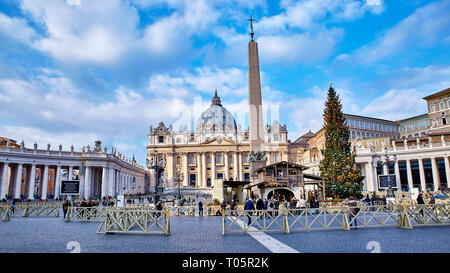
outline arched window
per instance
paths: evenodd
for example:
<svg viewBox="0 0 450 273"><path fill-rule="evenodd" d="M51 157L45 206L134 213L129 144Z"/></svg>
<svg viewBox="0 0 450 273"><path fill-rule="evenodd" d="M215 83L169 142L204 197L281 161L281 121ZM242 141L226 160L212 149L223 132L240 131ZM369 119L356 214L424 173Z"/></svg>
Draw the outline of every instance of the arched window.
<svg viewBox="0 0 450 273"><path fill-rule="evenodd" d="M190 164L195 164L195 157L196 156L192 155L190 157Z"/></svg>
<svg viewBox="0 0 450 273"><path fill-rule="evenodd" d="M207 156L207 164L211 164L211 157L209 156Z"/></svg>
<svg viewBox="0 0 450 273"><path fill-rule="evenodd" d="M218 164L222 164L223 162L222 158L222 154L218 154L217 157L217 162Z"/></svg>

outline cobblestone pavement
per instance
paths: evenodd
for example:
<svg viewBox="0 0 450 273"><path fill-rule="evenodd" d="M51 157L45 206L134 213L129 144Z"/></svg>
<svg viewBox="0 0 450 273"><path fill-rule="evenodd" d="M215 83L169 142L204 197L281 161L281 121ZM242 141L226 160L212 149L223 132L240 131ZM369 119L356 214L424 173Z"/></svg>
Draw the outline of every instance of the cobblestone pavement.
<svg viewBox="0 0 450 273"><path fill-rule="evenodd" d="M235 233L222 236L221 217L171 217L171 236L155 235L130 235L126 234L114 235L95 234L101 222L64 222L63 217L31 217L25 218L18 216L13 216L10 222L0 222L0 252L23 252L68 253L72 248L66 249L68 242L75 241L79 243L81 252L93 252L98 253L115 252L174 253L266 253L271 251L246 233ZM435 252L446 253L450 252L450 226L437 226L435 227L415 227L412 231L395 227L367 228L348 231L337 230L317 231L297 231L290 234L276 233L267 233L272 237L297 251L304 253L331 252L352 252L367 253L373 251L405 253L410 252Z"/></svg>

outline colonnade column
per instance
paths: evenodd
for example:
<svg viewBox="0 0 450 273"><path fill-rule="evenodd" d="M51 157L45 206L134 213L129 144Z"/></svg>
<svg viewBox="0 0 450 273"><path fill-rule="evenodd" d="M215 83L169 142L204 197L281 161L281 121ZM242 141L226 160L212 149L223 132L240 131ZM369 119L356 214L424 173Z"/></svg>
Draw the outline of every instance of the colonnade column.
<svg viewBox="0 0 450 273"><path fill-rule="evenodd" d="M102 169L102 177L101 196L102 198L107 196L108 184L109 183L108 178L108 168L104 167Z"/></svg>
<svg viewBox="0 0 450 273"><path fill-rule="evenodd" d="M399 164L398 159L396 162L395 160L394 170L396 178L396 183L398 191L399 190L401 190L401 184L400 175Z"/></svg>
<svg viewBox="0 0 450 273"><path fill-rule="evenodd" d="M1 199L5 198L6 194L6 188L7 184L9 163L4 163L3 166L1 178L1 182L0 199Z"/></svg>
<svg viewBox="0 0 450 273"><path fill-rule="evenodd" d="M14 191L14 198L20 198L21 189L22 181L23 168L23 164L19 163L17 168L15 180Z"/></svg>
<svg viewBox="0 0 450 273"><path fill-rule="evenodd" d="M450 166L449 159L447 155L445 155L444 160L445 165L445 169L447 184L447 188L450 188Z"/></svg>
<svg viewBox="0 0 450 273"><path fill-rule="evenodd" d="M79 196L80 198L84 196L85 180L86 182L85 175L85 170L83 166L79 166L80 183L79 186L80 184L79 191L80 191Z"/></svg>
<svg viewBox="0 0 450 273"><path fill-rule="evenodd" d="M90 166L86 166L85 178L84 185L84 196L87 200L90 196L91 178L91 168Z"/></svg>
<svg viewBox="0 0 450 273"><path fill-rule="evenodd" d="M407 180L409 189L412 189L414 187L413 184L413 180L411 166L411 162L408 158L408 160L406 160L407 172Z"/></svg>
<svg viewBox="0 0 450 273"><path fill-rule="evenodd" d="M59 165L57 165L55 177L55 196L57 199L60 195L61 178L61 166Z"/></svg>
<svg viewBox="0 0 450 273"><path fill-rule="evenodd" d="M115 192L115 172L114 168L109 168L108 170L109 180L108 194L106 195L110 196L114 196L115 195L114 190Z"/></svg>
<svg viewBox="0 0 450 273"><path fill-rule="evenodd" d="M48 180L48 165L45 165L44 167L44 171L42 183L41 198L41 199L46 200L47 198Z"/></svg>
<svg viewBox="0 0 450 273"><path fill-rule="evenodd" d="M374 191L373 184L374 186L373 179L373 171L372 162L368 162L365 164L366 174L366 182L367 190L368 192L372 192Z"/></svg>
<svg viewBox="0 0 450 273"><path fill-rule="evenodd" d="M378 191L378 178L377 167L377 163L372 163L372 179L373 185L372 183L373 189L373 191Z"/></svg>
<svg viewBox="0 0 450 273"><path fill-rule="evenodd" d="M71 180L72 180L73 176L73 167L71 166L69 166L68 171L68 178L66 179Z"/></svg>
<svg viewBox="0 0 450 273"><path fill-rule="evenodd" d="M423 165L423 161L420 157L418 160L419 164L419 168L420 178L421 187L422 189L420 190L425 191L426 189L426 181L424 171Z"/></svg>
<svg viewBox="0 0 450 273"><path fill-rule="evenodd" d="M434 188L435 191L439 188L440 182L439 172L436 160L436 158L431 158L432 168L432 172Z"/></svg>
<svg viewBox="0 0 450 273"><path fill-rule="evenodd" d="M34 193L36 178L36 164L32 164L31 166L31 170L29 180L28 197L28 199L34 199Z"/></svg>

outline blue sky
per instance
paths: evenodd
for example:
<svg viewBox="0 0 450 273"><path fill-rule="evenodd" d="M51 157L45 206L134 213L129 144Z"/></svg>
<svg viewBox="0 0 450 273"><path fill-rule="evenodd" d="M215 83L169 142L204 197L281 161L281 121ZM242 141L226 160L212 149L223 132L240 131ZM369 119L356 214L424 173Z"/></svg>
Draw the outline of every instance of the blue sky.
<svg viewBox="0 0 450 273"><path fill-rule="evenodd" d="M23 141L30 148L35 141L43 148L50 142L55 149L61 143L66 151L73 144L76 150L99 139L109 148L113 146L128 157L135 155L139 163L145 163L148 129L161 121L173 125L176 129L195 124L201 112L208 107L216 88L223 104L245 128L248 105L247 44L250 39L248 17L255 17L254 31L259 47L263 102L267 109L265 117L269 123L276 119L288 127L289 139L293 140L309 130L316 131L321 128L323 107L329 82L333 83L341 98L345 112L393 120L401 119L427 112L423 96L450 87L450 0L436 1L406 0L315 0L294 1L184 0L89 1L82 0L0 0L0 135Z"/></svg>

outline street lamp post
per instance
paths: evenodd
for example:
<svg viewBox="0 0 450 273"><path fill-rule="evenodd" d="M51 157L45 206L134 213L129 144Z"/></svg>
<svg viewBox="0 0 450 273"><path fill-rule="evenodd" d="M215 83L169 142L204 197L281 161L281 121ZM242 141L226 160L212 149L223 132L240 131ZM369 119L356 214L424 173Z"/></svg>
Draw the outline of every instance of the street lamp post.
<svg viewBox="0 0 450 273"><path fill-rule="evenodd" d="M184 179L184 176L182 172L178 169L176 173L176 180L178 184L178 199L181 200L181 191L180 187L181 185L181 181L185 180Z"/></svg>
<svg viewBox="0 0 450 273"><path fill-rule="evenodd" d="M160 183L159 182L161 175L161 174L164 170L166 163L166 162L162 156L160 154L159 158L158 155L157 151L155 151L149 163L149 168L154 169L155 171L155 201L159 201L159 197L158 188Z"/></svg>
<svg viewBox="0 0 450 273"><path fill-rule="evenodd" d="M388 197L393 197L391 182L390 168L389 167L390 163L393 163L395 167L395 165L397 161L397 157L394 153L393 158L393 160L390 159L387 148L385 148L384 152L385 152L384 156L385 160L383 161L381 160L381 156L376 156L381 163L382 166L385 165L387 166L388 184Z"/></svg>

